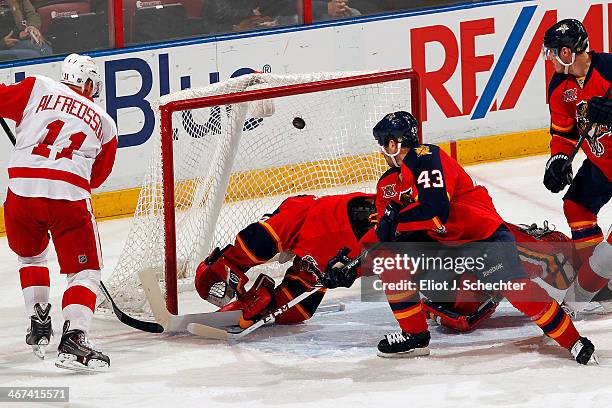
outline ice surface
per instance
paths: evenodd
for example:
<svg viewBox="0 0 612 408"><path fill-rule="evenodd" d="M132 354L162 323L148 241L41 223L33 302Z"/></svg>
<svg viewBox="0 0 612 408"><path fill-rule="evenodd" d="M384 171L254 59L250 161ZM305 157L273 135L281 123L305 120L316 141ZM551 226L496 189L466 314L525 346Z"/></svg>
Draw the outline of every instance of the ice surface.
<svg viewBox="0 0 612 408"><path fill-rule="evenodd" d="M95 319L91 335L97 345L111 357L111 371L103 374L83 375L56 369L51 358L42 362L36 359L24 342L27 322L20 291L16 258L9 249L5 238L0 238L0 300L0 386L70 386L70 406L81 407L289 407L423 407L609 407L612 402L612 316L593 315L577 323L578 328L596 344L603 364L597 367L578 366L567 353L543 338L539 330L506 303L477 331L467 334L458 334L432 326L432 355L426 358L389 360L375 357L375 345L385 333L397 329L386 303L360 303L358 288L336 291L328 298L339 299L347 305L345 312L317 315L305 324L288 327L268 327L239 344L230 345L188 336L153 335L132 330L113 319ZM541 223L545 218L565 233L569 232L562 213L561 196L548 193L541 184L542 171L546 158L542 156L468 167L468 172L488 188L502 216L515 223ZM114 220L99 223L105 262L105 277L112 271L121 251L130 220ZM53 252L50 261L52 283L53 323L56 330L61 328L61 295L65 282L57 272L56 258ZM181 308L185 311L202 310L204 306L191 293L181 297ZM600 225L606 229L612 222L612 205L600 213ZM51 357L59 340L56 336L50 348Z"/></svg>

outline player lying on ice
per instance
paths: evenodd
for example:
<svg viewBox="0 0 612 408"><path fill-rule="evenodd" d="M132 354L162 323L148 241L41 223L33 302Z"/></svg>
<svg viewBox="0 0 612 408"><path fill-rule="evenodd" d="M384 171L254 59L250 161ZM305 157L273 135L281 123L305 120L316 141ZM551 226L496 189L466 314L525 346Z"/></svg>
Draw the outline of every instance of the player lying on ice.
<svg viewBox="0 0 612 408"><path fill-rule="evenodd" d="M392 242L404 239L407 234L410 241L415 234L425 235L438 242L468 247L467 243L505 243L504 247L491 245L484 258L485 268L473 271L481 282L502 282L516 285L520 290L500 290L497 295L504 297L517 309L532 319L545 333L562 347L569 350L579 364L585 364L596 360L593 344L585 337L580 336L570 318L554 299L549 296L544 289L530 279L520 263L514 237L497 212L486 189L475 185L470 177L460 165L437 146L420 143L417 120L409 112L396 112L387 115L375 126L373 132L391 169L382 176L378 183L377 194L385 194L390 200L376 228L376 234L380 242ZM388 293L389 302L402 331L385 336L378 345L379 355L385 357L404 357L428 355L430 338L425 315L417 290ZM392 184L394 188L383 188ZM385 280L385 272L380 277Z"/></svg>
<svg viewBox="0 0 612 408"><path fill-rule="evenodd" d="M261 221L249 225L238 233L233 245L228 245L223 249L216 248L196 270L195 287L202 298L218 306L223 306L221 310L242 310L241 327L246 328L263 316L264 312L283 305L303 293L312 289L317 282L317 278L311 271L312 265L324 271L329 260L335 258L340 248L346 248L344 256L356 257L361 251L359 241L371 227L370 216L375 213L374 195L362 193L318 197L310 195L289 197L271 214L266 215ZM282 257L296 255L277 288L273 279L263 273L258 276L249 290L244 289L248 280L246 273L250 268L265 263L278 254ZM308 319L313 315L327 290L323 288L277 317L276 322L280 324L298 323ZM329 277L321 282L327 289L346 285ZM225 304L235 297L236 301ZM356 279L353 275L350 284Z"/></svg>

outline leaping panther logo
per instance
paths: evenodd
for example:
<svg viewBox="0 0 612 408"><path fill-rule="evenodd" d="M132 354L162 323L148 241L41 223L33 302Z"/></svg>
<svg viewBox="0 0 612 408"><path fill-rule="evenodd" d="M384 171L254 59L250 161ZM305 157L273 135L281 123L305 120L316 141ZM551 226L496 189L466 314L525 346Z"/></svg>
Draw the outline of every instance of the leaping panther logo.
<svg viewBox="0 0 612 408"><path fill-rule="evenodd" d="M602 157L606 151L602 142L603 138L608 137L612 134L612 130L609 126L599 125L589 132L585 140L593 154L597 157ZM587 101L581 101L576 106L576 116L578 131L580 135L587 129L590 124L586 117Z"/></svg>

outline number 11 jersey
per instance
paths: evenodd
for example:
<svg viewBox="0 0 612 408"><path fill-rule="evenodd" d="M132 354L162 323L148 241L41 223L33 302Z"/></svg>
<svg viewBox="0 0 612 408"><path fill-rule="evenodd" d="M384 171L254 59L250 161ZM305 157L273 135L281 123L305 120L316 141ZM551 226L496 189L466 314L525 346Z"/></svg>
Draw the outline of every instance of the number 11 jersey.
<svg viewBox="0 0 612 408"><path fill-rule="evenodd" d="M111 117L91 99L75 91L66 85L43 76L33 76L13 85L0 84L0 116L14 120L16 124L16 146L8 162L9 188L13 193L23 197L42 197L75 201L90 198L92 189L100 186L112 172L117 146L117 128Z"/></svg>

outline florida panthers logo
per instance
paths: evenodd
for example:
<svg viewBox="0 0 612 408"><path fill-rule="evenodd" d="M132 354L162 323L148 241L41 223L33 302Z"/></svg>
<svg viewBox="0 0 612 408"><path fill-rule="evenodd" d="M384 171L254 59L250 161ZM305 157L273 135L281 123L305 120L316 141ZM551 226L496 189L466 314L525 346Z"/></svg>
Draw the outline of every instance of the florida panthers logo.
<svg viewBox="0 0 612 408"><path fill-rule="evenodd" d="M395 183L387 185L384 186L381 186L381 189L383 193L383 198L387 199L390 198L395 197L396 193L395 188Z"/></svg>
<svg viewBox="0 0 612 408"><path fill-rule="evenodd" d="M572 89L568 89L563 92L563 98L564 102L573 102L577 100L578 98L578 92L577 88L570 88Z"/></svg>
<svg viewBox="0 0 612 408"><path fill-rule="evenodd" d="M602 140L606 137L610 137L612 130L609 126L599 125L587 135L585 140L593 154L597 157L603 157L605 150ZM579 135L581 134L587 129L590 124L586 117L587 101L582 101L576 105L576 117Z"/></svg>

